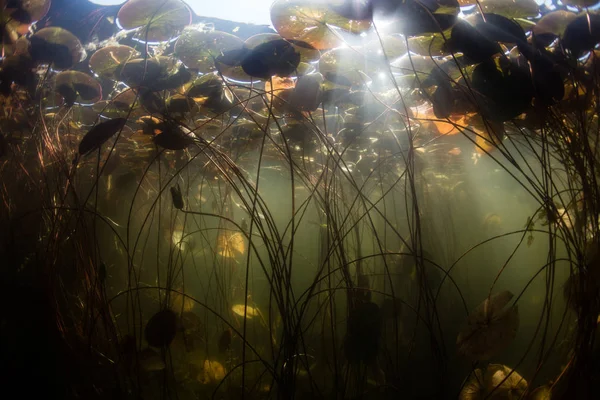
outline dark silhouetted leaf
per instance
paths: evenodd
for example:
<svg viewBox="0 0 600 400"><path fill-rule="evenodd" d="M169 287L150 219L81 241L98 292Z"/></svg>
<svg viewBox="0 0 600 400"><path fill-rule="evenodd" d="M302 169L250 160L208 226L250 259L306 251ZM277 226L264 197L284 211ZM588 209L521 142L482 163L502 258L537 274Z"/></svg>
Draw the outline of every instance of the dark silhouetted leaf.
<svg viewBox="0 0 600 400"><path fill-rule="evenodd" d="M182 210L184 206L184 203L183 198L179 184L176 185L171 187L170 190L171 195L173 203L173 206L177 209Z"/></svg>
<svg viewBox="0 0 600 400"><path fill-rule="evenodd" d="M77 93L73 87L69 85L65 84L61 84L56 88L58 93L64 98L65 105L69 107L73 106L77 98Z"/></svg>
<svg viewBox="0 0 600 400"><path fill-rule="evenodd" d="M241 65L245 73L253 77L267 79L274 75L285 77L293 74L300 62L300 53L296 52L292 44L282 39L265 42L252 49L244 58Z"/></svg>
<svg viewBox="0 0 600 400"><path fill-rule="evenodd" d="M344 347L346 356L350 362L362 362L369 363L376 359L379 349L381 330L382 317L379 307L375 304L371 302L359 303L355 308L350 311L347 322L347 329L346 336L344 340Z"/></svg>
<svg viewBox="0 0 600 400"><path fill-rule="evenodd" d="M232 332L230 328L226 328L222 333L219 338L218 344L218 348L220 353L224 353L230 348L232 339Z"/></svg>
<svg viewBox="0 0 600 400"><path fill-rule="evenodd" d="M176 335L177 329L177 316L171 309L165 309L158 312L151 317L146 326L144 331L146 339L150 346L159 347L165 347L169 345Z"/></svg>
<svg viewBox="0 0 600 400"><path fill-rule="evenodd" d="M494 41L508 43L521 43L526 42L526 36L522 27L513 20L503 16L491 13L485 13L485 23L481 17L477 18L477 22L475 24L475 28L488 39Z"/></svg>
<svg viewBox="0 0 600 400"><path fill-rule="evenodd" d="M174 123L170 122L162 122L154 126L155 135L153 138L154 143L159 146L171 150L182 150L192 145L194 142L193 138L183 133L181 129Z"/></svg>
<svg viewBox="0 0 600 400"><path fill-rule="evenodd" d="M29 52L33 60L37 62L51 64L58 69L69 69L73 64L72 56L68 47L64 45L54 43L50 43L45 40L34 35L30 40L31 43Z"/></svg>
<svg viewBox="0 0 600 400"><path fill-rule="evenodd" d="M342 0L340 5L340 1L334 1L328 5L329 7L338 14L350 20L368 20L372 19L373 13L373 6L371 0Z"/></svg>
<svg viewBox="0 0 600 400"><path fill-rule="evenodd" d="M125 118L115 118L95 125L82 139L79 146L79 155L85 155L97 149L115 134L121 130L125 125L127 121Z"/></svg>
<svg viewBox="0 0 600 400"><path fill-rule="evenodd" d="M511 63L502 70L493 61L487 61L477 66L474 70L472 80L473 88L488 99L490 103L482 106L482 111L486 117L496 121L507 121L517 116L525 111L531 104L534 92L530 74L526 69L518 66Z"/></svg>
<svg viewBox="0 0 600 400"><path fill-rule="evenodd" d="M501 49L498 43L489 39L483 35L473 26L466 21L460 19L452 29L451 37L446 44L446 49L455 52L461 52L475 63L484 61L488 59L493 55L499 53Z"/></svg>
<svg viewBox="0 0 600 400"><path fill-rule="evenodd" d="M457 0L405 0L401 1L391 0L372 0L374 12L384 14L387 18L391 17L399 22L393 26L401 33L408 36L414 36L426 33L435 33L444 31L455 25L460 8Z"/></svg>
<svg viewBox="0 0 600 400"><path fill-rule="evenodd" d="M581 15L570 22L565 30L562 42L563 47L571 52L574 56L579 57L582 53L593 49L596 44L600 43L600 15L596 14L587 14L585 15Z"/></svg>
<svg viewBox="0 0 600 400"><path fill-rule="evenodd" d="M155 91L170 90L175 89L185 84L191 80L192 75L185 66L181 65L176 73L164 78L159 79L155 82L150 84L150 88Z"/></svg>

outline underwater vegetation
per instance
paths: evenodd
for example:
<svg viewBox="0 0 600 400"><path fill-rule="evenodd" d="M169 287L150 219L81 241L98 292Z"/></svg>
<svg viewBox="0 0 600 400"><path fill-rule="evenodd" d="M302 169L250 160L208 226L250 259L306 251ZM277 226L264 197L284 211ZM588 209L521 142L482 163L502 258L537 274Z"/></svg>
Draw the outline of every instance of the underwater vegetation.
<svg viewBox="0 0 600 400"><path fill-rule="evenodd" d="M600 2L593 0L275 0L270 7L271 27L205 18L182 0L2 0L0 19L0 277L0 372L7 389L25 398L98 399L529 399L600 399L600 82Z"/></svg>

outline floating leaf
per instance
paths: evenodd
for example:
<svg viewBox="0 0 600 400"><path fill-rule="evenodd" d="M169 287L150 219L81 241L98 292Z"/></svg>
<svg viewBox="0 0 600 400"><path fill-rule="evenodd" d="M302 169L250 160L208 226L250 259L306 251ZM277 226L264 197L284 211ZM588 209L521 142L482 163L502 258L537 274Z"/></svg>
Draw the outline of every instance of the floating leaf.
<svg viewBox="0 0 600 400"><path fill-rule="evenodd" d="M56 89L64 98L66 105L71 106L77 101L82 104L92 104L98 101L102 98L102 92L100 83L85 73L77 71L63 71L56 75L54 84Z"/></svg>
<svg viewBox="0 0 600 400"><path fill-rule="evenodd" d="M573 19L566 27L562 41L564 48L571 51L574 56L579 57L583 52L591 50L600 42L600 15L596 14L585 14Z"/></svg>
<svg viewBox="0 0 600 400"><path fill-rule="evenodd" d="M488 59L495 54L502 52L498 43L482 35L477 28L465 20L460 20L452 29L452 33L451 37L446 44L446 49L455 52L461 52L475 63L479 63Z"/></svg>
<svg viewBox="0 0 600 400"><path fill-rule="evenodd" d="M87 55L80 41L73 34L66 30L58 27L46 27L36 32L30 39L31 44L29 51L33 60L37 62L52 64L53 68L60 70L68 69L75 64L84 60Z"/></svg>
<svg viewBox="0 0 600 400"><path fill-rule="evenodd" d="M539 14L539 7L535 0L479 0L484 13L495 13L510 18L521 18L534 17Z"/></svg>
<svg viewBox="0 0 600 400"><path fill-rule="evenodd" d="M97 149L115 134L122 130L128 120L124 118L117 118L102 122L94 126L82 139L79 146L79 155L86 155Z"/></svg>
<svg viewBox="0 0 600 400"><path fill-rule="evenodd" d="M562 4L569 5L579 7L588 7L596 4L600 1L598 0L561 0Z"/></svg>
<svg viewBox="0 0 600 400"><path fill-rule="evenodd" d="M445 45L446 42L440 34L434 34L432 35L422 35L410 37L408 40L408 48L414 53L423 56L440 56L450 54ZM447 40L451 35L450 33L446 36Z"/></svg>
<svg viewBox="0 0 600 400"><path fill-rule="evenodd" d="M187 25L191 23L191 12L188 6L182 0L129 0L120 9L117 16L120 24L123 28L128 29L142 28L138 35L141 40L152 42L156 42L165 41L175 37Z"/></svg>
<svg viewBox="0 0 600 400"><path fill-rule="evenodd" d="M330 51L323 54L319 62L319 70L325 79L340 85L347 86L360 86L366 84L370 79L364 72L365 68L367 64L364 56L349 48L339 48Z"/></svg>
<svg viewBox="0 0 600 400"><path fill-rule="evenodd" d="M575 13L563 10L556 10L544 15L536 24L533 28L533 33L536 35L550 34L559 37L563 35L569 23L577 17Z"/></svg>
<svg viewBox="0 0 600 400"><path fill-rule="evenodd" d="M208 73L215 70L214 59L225 52L233 50L238 50L242 48L244 42L236 36L223 32L217 31L205 32L190 28L186 28L176 42L174 49L174 55L180 59L188 68L195 69L203 73Z"/></svg>
<svg viewBox="0 0 600 400"><path fill-rule="evenodd" d="M343 44L343 31L354 33L361 33L371 28L371 20L357 20L349 19L335 12L320 0L278 0L271 6L271 20L276 30L283 38L302 41L319 50L330 49Z"/></svg>
<svg viewBox="0 0 600 400"><path fill-rule="evenodd" d="M290 105L297 108L302 111L315 111L321 102L322 98L322 88L323 78L321 74L310 74L312 75L301 76L297 81L294 89L290 96L289 101Z"/></svg>
<svg viewBox="0 0 600 400"><path fill-rule="evenodd" d="M459 334L457 340L458 353L471 359L476 360L485 360L489 359L509 345L515 337L519 324L519 316L517 306L513 306L507 309L504 309L514 295L508 291L504 291L489 297L474 310L467 319L467 325Z"/></svg>
<svg viewBox="0 0 600 400"><path fill-rule="evenodd" d="M126 83L129 86L133 87L146 85L154 83L162 77L166 75L165 70L157 59L148 59L138 58L127 61L120 70L119 79Z"/></svg>
<svg viewBox="0 0 600 400"><path fill-rule="evenodd" d="M513 62L500 68L498 63L493 61L488 61L478 65L473 72L472 79L473 88L488 99L490 103L480 105L484 116L495 121L505 121L514 118L522 113L531 106L534 90L530 73L528 68L523 67Z"/></svg>
<svg viewBox="0 0 600 400"><path fill-rule="evenodd" d="M153 140L155 144L166 149L173 150L182 150L194 144L194 141L192 137L184 133L178 125L172 122L163 121L153 126L154 134Z"/></svg>
<svg viewBox="0 0 600 400"><path fill-rule="evenodd" d="M421 35L427 33L438 33L446 30L453 26L457 20L458 15L460 11L460 7L457 0L430 0L426 1L418 0L404 0L400 2L381 2L386 3L385 10L381 10L385 14L387 18L392 18L395 22L391 29L398 33L410 36Z"/></svg>
<svg viewBox="0 0 600 400"><path fill-rule="evenodd" d="M21 1L17 1L7 2L7 9L11 10L10 15L11 18L16 19L20 22L28 24L39 20L45 16L49 10L51 5L51 0L23 0Z"/></svg>
<svg viewBox="0 0 600 400"><path fill-rule="evenodd" d="M294 73L300 62L300 55L289 42L280 39L266 42L259 45L249 51L242 61L241 66L244 72L250 76L260 78L267 79L274 76L286 77Z"/></svg>
<svg viewBox="0 0 600 400"><path fill-rule="evenodd" d="M293 46L295 51L300 54L300 60L307 63L317 61L320 57L320 51L316 49L309 44L298 40L286 39ZM251 50L262 44L270 41L281 40L282 38L279 34L269 33L260 33L249 38L244 42L244 46L248 49Z"/></svg>
<svg viewBox="0 0 600 400"><path fill-rule="evenodd" d="M137 51L129 46L121 45L117 45L115 46L107 46L98 50L90 57L89 64L91 70L98 76L109 79L118 80L119 76L116 73L125 63L132 59L137 55Z"/></svg>

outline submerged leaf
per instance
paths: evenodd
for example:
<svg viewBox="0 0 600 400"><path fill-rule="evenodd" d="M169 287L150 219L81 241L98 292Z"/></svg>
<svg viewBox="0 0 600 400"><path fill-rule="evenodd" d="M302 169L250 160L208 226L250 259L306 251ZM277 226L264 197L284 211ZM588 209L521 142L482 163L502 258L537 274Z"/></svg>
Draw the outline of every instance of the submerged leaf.
<svg viewBox="0 0 600 400"><path fill-rule="evenodd" d="M203 366L203 371L198 375L197 380L204 384L215 384L221 381L226 376L226 371L222 364L217 361L212 360L205 360Z"/></svg>
<svg viewBox="0 0 600 400"><path fill-rule="evenodd" d="M577 17L570 22L565 29L562 44L566 50L570 50L574 56L579 57L583 52L591 50L600 42L600 15L596 14L586 14Z"/></svg>
<svg viewBox="0 0 600 400"><path fill-rule="evenodd" d="M192 137L184 133L179 126L171 122L163 121L157 124L152 123L152 128L155 135L153 138L155 144L166 149L173 150L182 150L192 145L194 141Z"/></svg>
<svg viewBox="0 0 600 400"><path fill-rule="evenodd" d="M507 309L504 309L514 295L508 291L504 291L495 295L489 297L474 310L467 319L467 325L459 334L457 340L458 353L471 359L476 360L485 360L489 359L509 345L515 337L519 324L519 316L517 306L513 306Z"/></svg>
<svg viewBox="0 0 600 400"><path fill-rule="evenodd" d="M79 155L86 155L97 149L115 134L123 129L127 121L125 118L116 118L98 124L91 129L82 139L79 146Z"/></svg>
<svg viewBox="0 0 600 400"><path fill-rule="evenodd" d="M220 233L217 239L217 246L218 254L226 258L233 258L237 255L243 255L246 251L246 244L243 236L239 231L230 235L225 233Z"/></svg>
<svg viewBox="0 0 600 400"><path fill-rule="evenodd" d="M175 208L180 210L184 208L184 203L181 191L179 184L176 185L170 188L170 192L172 197L173 205Z"/></svg>
<svg viewBox="0 0 600 400"><path fill-rule="evenodd" d="M477 369L470 374L459 395L459 400L475 400L492 399L513 400L522 399L528 387L527 381L515 371L505 365L495 364L490 364L484 369Z"/></svg>
<svg viewBox="0 0 600 400"><path fill-rule="evenodd" d="M165 347L169 345L176 335L177 329L177 316L171 309L164 309L153 315L147 324L144 331L145 337L149 345L156 347Z"/></svg>
<svg viewBox="0 0 600 400"><path fill-rule="evenodd" d="M248 306L247 305L244 312L244 305L242 304L237 304L233 306L232 305L232 310L236 315L244 317L245 314L247 319L249 319L260 315L260 313L259 309L254 307Z"/></svg>
<svg viewBox="0 0 600 400"><path fill-rule="evenodd" d="M219 352L221 353L225 353L230 348L232 339L232 332L230 328L226 328L219 337L218 346Z"/></svg>

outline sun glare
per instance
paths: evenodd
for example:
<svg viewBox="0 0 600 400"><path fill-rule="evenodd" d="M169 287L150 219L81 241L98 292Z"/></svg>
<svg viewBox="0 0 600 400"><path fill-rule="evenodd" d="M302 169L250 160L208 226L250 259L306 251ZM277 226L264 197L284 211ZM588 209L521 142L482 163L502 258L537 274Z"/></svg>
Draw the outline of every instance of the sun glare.
<svg viewBox="0 0 600 400"><path fill-rule="evenodd" d="M270 10L273 0L255 0L251 1L239 0L222 0L218 1L196 0L184 0L196 14L200 16L216 18L243 23L250 23L260 25L271 25L270 14Z"/></svg>

